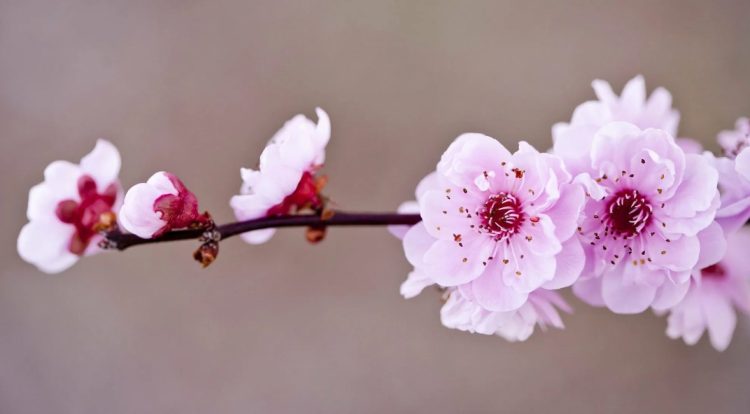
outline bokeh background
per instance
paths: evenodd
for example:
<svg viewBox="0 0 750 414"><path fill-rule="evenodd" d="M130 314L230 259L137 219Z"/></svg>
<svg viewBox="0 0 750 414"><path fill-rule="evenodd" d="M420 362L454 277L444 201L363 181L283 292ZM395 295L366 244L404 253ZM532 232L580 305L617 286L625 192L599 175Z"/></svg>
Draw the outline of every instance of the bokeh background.
<svg viewBox="0 0 750 414"><path fill-rule="evenodd" d="M445 329L439 323L440 296L432 291L405 302L397 291L409 269L398 242L380 228L334 229L320 246L308 246L300 230L283 230L267 245L252 247L235 238L222 244L220 260L203 271L189 257L196 244L185 242L95 256L60 275L46 276L17 257L14 240L25 221L26 190L41 180L43 168L54 159L79 160L100 136L110 138L123 153L122 183L132 185L163 169L178 173L220 222L232 219L227 199L239 189L239 166L254 166L265 142L286 119L299 112L314 116L314 106L326 108L333 120L333 135L328 154L329 193L341 207L353 210L389 210L412 196L414 187L456 135L466 131L486 132L513 148L523 138L543 149L550 145L550 125L568 119L577 104L593 97L591 79L609 79L618 91L633 74L644 74L650 89L660 85L670 89L682 114L681 135L698 138L713 148L715 134L750 112L750 5L747 1L513 2L385 1L308 2L219 0L69 1L1 0L0 5L0 261L0 413L495 412L570 412L747 413L750 405L750 326L744 320L727 352L717 353L704 341L692 348L664 336L666 321L653 315L617 316L573 300L575 315L566 317L567 330L537 334L523 344Z"/></svg>

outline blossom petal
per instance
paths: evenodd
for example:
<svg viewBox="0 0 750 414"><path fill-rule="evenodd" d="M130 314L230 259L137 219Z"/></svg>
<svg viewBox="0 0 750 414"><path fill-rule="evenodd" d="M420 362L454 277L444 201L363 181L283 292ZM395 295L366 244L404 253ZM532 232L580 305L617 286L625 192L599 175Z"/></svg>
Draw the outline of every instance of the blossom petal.
<svg viewBox="0 0 750 414"><path fill-rule="evenodd" d="M98 139L95 148L88 154L81 159L80 166L81 170L92 177L96 182L99 189L103 189L116 180L120 170L121 164L121 158L119 153L115 146L108 141L103 139Z"/></svg>
<svg viewBox="0 0 750 414"><path fill-rule="evenodd" d="M626 264L605 273L602 277L602 297L607 307L612 311L616 313L629 314L639 313L645 311L651 304L655 298L657 287L651 284L639 282L632 277L627 277L626 272L633 271L634 267ZM639 272L647 272L644 266L640 266ZM625 272L619 271L616 269L625 269Z"/></svg>
<svg viewBox="0 0 750 414"><path fill-rule="evenodd" d="M69 243L75 231L75 227L62 223L55 219L48 220L35 220L28 223L22 228L17 241L18 254L26 261L35 265L45 273L56 273L64 271L71 266L78 260L78 256L70 252Z"/></svg>
<svg viewBox="0 0 750 414"><path fill-rule="evenodd" d="M416 269L414 271L410 272L406 280L402 284L400 288L400 293L404 298L409 299L414 297L421 293L424 288L435 283L424 273Z"/></svg>
<svg viewBox="0 0 750 414"><path fill-rule="evenodd" d="M736 324L737 317L728 300L717 295L703 295L703 308L705 313L706 321L711 343L716 350L721 351L725 350L731 341Z"/></svg>
<svg viewBox="0 0 750 414"><path fill-rule="evenodd" d="M687 293L691 283L690 278L682 282L674 282L670 280L665 281L657 290L654 300L651 306L655 311L664 311L673 307L679 303L684 298Z"/></svg>
<svg viewBox="0 0 750 414"><path fill-rule="evenodd" d="M485 308L492 311L509 311L520 308L526 301L529 293L520 291L506 284L503 279L503 266L499 260L494 260L489 263L487 270L478 278L472 282L472 292L475 300Z"/></svg>
<svg viewBox="0 0 750 414"><path fill-rule="evenodd" d="M262 244L266 242L272 238L276 231L277 230L273 228L264 229L251 231L244 233L240 235L242 239L246 242L250 244Z"/></svg>
<svg viewBox="0 0 750 414"><path fill-rule="evenodd" d="M406 257L410 264L415 267L420 268L425 267L424 256L436 240L428 233L423 223L420 222L410 228L405 234L403 241L403 245Z"/></svg>
<svg viewBox="0 0 750 414"><path fill-rule="evenodd" d="M579 240L574 237L563 243L561 252L555 256L556 264L556 271L553 279L543 284L542 287L546 289L558 289L570 286L578 279L582 272L585 264L585 256L584 251Z"/></svg>
<svg viewBox="0 0 750 414"><path fill-rule="evenodd" d="M118 215L118 219L121 226L127 231L145 239L150 238L167 224L154 209L154 202L164 193L148 183L140 183L129 189L125 196L123 205Z"/></svg>
<svg viewBox="0 0 750 414"><path fill-rule="evenodd" d="M727 241L723 231L718 223L714 222L697 235L700 245L700 251L698 260L695 267L699 269L702 269L719 262L724 256L727 250Z"/></svg>
<svg viewBox="0 0 750 414"><path fill-rule="evenodd" d="M451 240L436 240L424 255L425 270L436 282L444 286L455 286L472 281L480 275L484 270L483 262L491 255L494 248L494 241L484 238L476 238L463 243L463 247Z"/></svg>
<svg viewBox="0 0 750 414"><path fill-rule="evenodd" d="M566 240L573 236L577 228L581 215L585 199L585 195L582 186L570 184L561 184L561 196L554 205L549 209L545 211L545 214L550 217L555 226L555 233L557 238L561 240Z"/></svg>

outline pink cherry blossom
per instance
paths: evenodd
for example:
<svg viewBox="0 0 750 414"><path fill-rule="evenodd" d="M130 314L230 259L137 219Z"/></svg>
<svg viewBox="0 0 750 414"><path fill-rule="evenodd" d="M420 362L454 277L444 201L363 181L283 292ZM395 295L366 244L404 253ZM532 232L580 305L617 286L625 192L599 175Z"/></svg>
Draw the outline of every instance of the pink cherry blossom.
<svg viewBox="0 0 750 414"><path fill-rule="evenodd" d="M742 118L737 121L735 130L721 132L718 136L718 140L727 156L721 157L714 157L709 154L705 155L710 158L719 173L719 187L721 194L721 207L717 214L717 220L727 232L733 232L746 223L750 217L750 120Z"/></svg>
<svg viewBox="0 0 750 414"><path fill-rule="evenodd" d="M448 293L448 298L441 310L441 321L445 327L475 333L500 336L511 342L524 341L530 337L537 325L543 330L550 326L560 329L565 327L556 307L568 313L572 311L569 306L557 292L542 289L538 289L530 293L527 301L518 309L506 312L489 311L470 298L465 297L461 290L453 288Z"/></svg>
<svg viewBox="0 0 750 414"><path fill-rule="evenodd" d="M519 308L503 312L487 310L472 295L471 285L467 284L457 287L446 288L444 295L446 301L441 310L441 320L444 326L473 333L501 336L510 341L524 341L531 335L538 324L544 330L548 325L562 330L564 326L556 308L570 313L571 309L559 295L552 291L544 289L537 289L528 294L528 298ZM401 293L406 299L418 296L427 286L435 285L435 281L424 272L422 259L430 245L438 241L427 233L422 222L414 226L392 226L388 229L398 238L403 239L408 236L410 240L405 240L404 245L407 258L415 267L401 286ZM421 200L425 194L434 186L438 179L436 171L424 178L419 184L416 191L417 200ZM419 213L419 202L407 201L398 208L400 213ZM568 265L582 267L583 263L575 264L572 259ZM575 249L569 249L572 253L567 257L575 257Z"/></svg>
<svg viewBox="0 0 750 414"><path fill-rule="evenodd" d="M44 170L44 181L30 189L27 213L29 221L22 229L18 237L17 246L19 254L23 259L35 265L41 270L48 273L60 272L72 266L81 256L95 253L101 251L97 244L101 239L98 229L104 214L115 212L122 200L122 190L117 178L121 163L119 152L112 144L105 140L100 139L93 150L76 164L65 161L55 161Z"/></svg>
<svg viewBox="0 0 750 414"><path fill-rule="evenodd" d="M750 119L743 117L736 121L734 130L726 130L719 133L717 139L726 156L733 158L737 157L740 153L750 145Z"/></svg>
<svg viewBox="0 0 750 414"><path fill-rule="evenodd" d="M423 221L407 231L403 240L405 254L415 270L402 289L409 297L425 285L435 283L442 287L456 288L466 297L489 312L506 312L520 309L527 301L530 293L540 288L555 289L568 286L576 280L584 265L583 251L575 233L584 198L582 187L570 183L570 177L557 157L540 153L524 142L520 143L518 152L511 154L497 141L482 134L464 134L456 139L442 156L436 172L426 177L417 188L417 200Z"/></svg>
<svg viewBox="0 0 750 414"><path fill-rule="evenodd" d="M200 225L208 223L208 218L198 212L198 201L194 194L186 188L180 179L170 172L157 172L149 178L148 182L135 185L127 191L119 216L120 225L126 230L142 238L150 238L157 237L170 230L184 228L194 225Z"/></svg>
<svg viewBox="0 0 750 414"><path fill-rule="evenodd" d="M589 148L596 132L605 125L614 121L624 121L632 123L643 129L652 128L662 129L672 136L676 136L680 116L678 111L672 108L672 96L665 88L658 88L647 98L644 78L639 75L629 81L623 89L621 96L616 95L609 84L602 80L595 80L592 84L598 100L584 102L576 108L570 122L555 124L552 129L554 153L566 158L566 166L572 174L576 175L586 168Z"/></svg>
<svg viewBox="0 0 750 414"><path fill-rule="evenodd" d="M615 122L606 125L596 133L591 145L587 172L576 178L587 186L588 201L584 210L584 219L578 232L584 244L588 261L584 273L574 287L574 293L592 305L605 306L616 313L639 313L649 308L664 309L671 307L683 298L689 286L690 272L695 265L700 249L697 234L712 223L719 204L717 188L718 174L705 157L695 154L685 154L668 133L657 129L642 129L631 123Z"/></svg>
<svg viewBox="0 0 750 414"><path fill-rule="evenodd" d="M746 252L750 239L750 229L745 227L730 235L725 242L720 226L713 226L698 234L701 241L701 251L699 260L693 273L689 291L683 300L669 311L667 334L671 339L682 338L689 346L696 343L707 330L712 346L721 352L729 346L736 324L737 317L734 308L746 314L750 314L750 257ZM704 251L703 246L710 247Z"/></svg>
<svg viewBox="0 0 750 414"><path fill-rule="evenodd" d="M273 136L260 156L260 164L257 170L242 168L241 173L243 183L240 194L232 197L230 203L238 220L247 220L270 216L290 214L305 208L318 209L322 207L323 201L319 193L320 181L315 177L325 160L325 148L329 140L331 128L328 115L321 109L317 107L318 124L314 123L303 115L298 115L286 122L282 128ZM249 243L255 244L264 243L273 236L275 229L263 229L242 234L243 239Z"/></svg>

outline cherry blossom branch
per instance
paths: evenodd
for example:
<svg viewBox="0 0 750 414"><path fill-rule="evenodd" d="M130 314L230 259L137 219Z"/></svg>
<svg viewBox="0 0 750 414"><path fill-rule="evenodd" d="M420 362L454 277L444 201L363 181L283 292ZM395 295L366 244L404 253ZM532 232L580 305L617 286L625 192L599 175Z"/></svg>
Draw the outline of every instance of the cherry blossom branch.
<svg viewBox="0 0 750 414"><path fill-rule="evenodd" d="M207 232L212 233L211 237L218 241L250 231L271 228L294 227L304 227L323 228L337 226L372 226L395 225L413 225L421 221L420 214L377 213L357 213L335 212L332 217L324 219L315 214L278 216L229 223L217 226L212 229L205 229L201 228L171 231L152 239L144 239L129 233L124 233L118 229L106 233L108 247L122 251L132 246L164 242L197 239L204 237Z"/></svg>

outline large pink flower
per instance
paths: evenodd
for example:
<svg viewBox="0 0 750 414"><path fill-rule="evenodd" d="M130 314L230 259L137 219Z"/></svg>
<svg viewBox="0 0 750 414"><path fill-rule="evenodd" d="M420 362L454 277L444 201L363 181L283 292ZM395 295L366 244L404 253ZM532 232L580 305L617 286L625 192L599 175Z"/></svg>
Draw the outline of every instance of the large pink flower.
<svg viewBox="0 0 750 414"><path fill-rule="evenodd" d="M559 123L554 125L552 131L555 153L566 158L566 166L572 174L576 175L586 168L588 160L588 150L595 134L602 126L614 121L624 121L632 123L643 129L650 128L662 129L672 136L676 136L680 117L678 111L672 108L672 96L665 88L657 88L647 99L645 82L642 76L636 76L627 83L620 97L616 95L609 84L602 80L595 80L592 84L598 100L587 101L577 107L569 123Z"/></svg>
<svg viewBox="0 0 750 414"><path fill-rule="evenodd" d="M703 156L685 153L664 130L650 129L643 130L631 123L615 122L606 125L597 132L591 144L587 172L576 178L587 186L588 201L584 211L584 219L579 230L589 259L584 274L574 287L575 294L593 305L605 305L616 313L638 313L651 306L655 309L666 309L680 301L688 290L691 270L695 265L700 250L697 233L712 224L719 202L717 189L718 173Z"/></svg>
<svg viewBox="0 0 750 414"><path fill-rule="evenodd" d="M321 109L317 108L318 121L317 125L303 115L298 115L286 122L282 128L273 136L260 156L260 164L258 170L243 168L241 172L243 183L240 194L232 197L230 203L238 220L247 220L270 216L290 214L304 208L316 209L321 207L323 202L319 194L319 183L316 178L316 173L325 161L325 148L329 140L331 128L328 115ZM276 229L263 229L242 234L243 239L249 243L257 244L267 242L273 235Z"/></svg>
<svg viewBox="0 0 750 414"><path fill-rule="evenodd" d="M565 327L556 308L569 313L572 311L560 295L552 291L540 288L531 292L525 302L517 309L506 311L494 311L484 308L472 295L472 291L464 286L464 289L454 287L446 288L443 296L446 300L441 310L441 321L445 327L475 333L500 336L510 341L524 341L531 335L537 325L544 329L549 326L561 329ZM392 226L388 229L398 238L403 239L408 233L409 240L404 243L407 258L414 267L401 287L401 293L406 299L418 296L426 287L436 284L422 269L424 254L435 240L424 230L424 226L421 222L414 226ZM432 173L423 179L417 187L416 193L418 201L432 187L437 179L436 173ZM407 201L398 208L400 213L419 213L419 203L415 201ZM582 266L583 263L573 264L574 260L569 263L573 266ZM576 251L572 248L574 254L567 257L574 257Z"/></svg>
<svg viewBox="0 0 750 414"><path fill-rule="evenodd" d="M689 291L683 300L669 311L667 335L672 338L682 338L689 345L695 344L706 330L715 349L721 351L727 348L731 340L736 324L737 317L734 308L746 314L750 314L750 257L747 253L747 247L750 243L750 229L742 228L728 237L726 242L720 227L715 225L699 233L701 241L701 251L699 260L694 271Z"/></svg>
<svg viewBox="0 0 750 414"><path fill-rule="evenodd" d="M516 153L511 154L497 141L482 134L464 134L456 139L442 156L435 173L428 176L418 186L417 195L422 222L414 226L405 234L403 242L407 258L417 271L409 279L424 277L442 287L452 287L489 312L509 312L523 307L532 291L540 288L555 289L571 285L580 274L584 263L583 251L575 233L584 198L582 187L570 183L570 177L557 157L541 153L522 141Z"/></svg>
<svg viewBox="0 0 750 414"><path fill-rule="evenodd" d="M82 256L100 251L97 244L101 237L97 232L104 215L116 211L122 199L122 190L117 178L120 168L121 160L117 149L108 141L99 139L93 150L76 164L65 161L55 161L44 170L44 181L30 189L27 213L29 221L22 229L19 235L17 244L18 252L23 259L35 265L41 270L48 273L57 273L69 268Z"/></svg>
<svg viewBox="0 0 750 414"><path fill-rule="evenodd" d="M126 230L142 238L152 238L174 229L186 228L192 225L200 225L207 224L209 218L199 213L197 199L191 191L187 189L181 180L173 174L168 172L157 172L149 178L148 182L138 184L130 188L127 192L119 216L120 225Z"/></svg>

